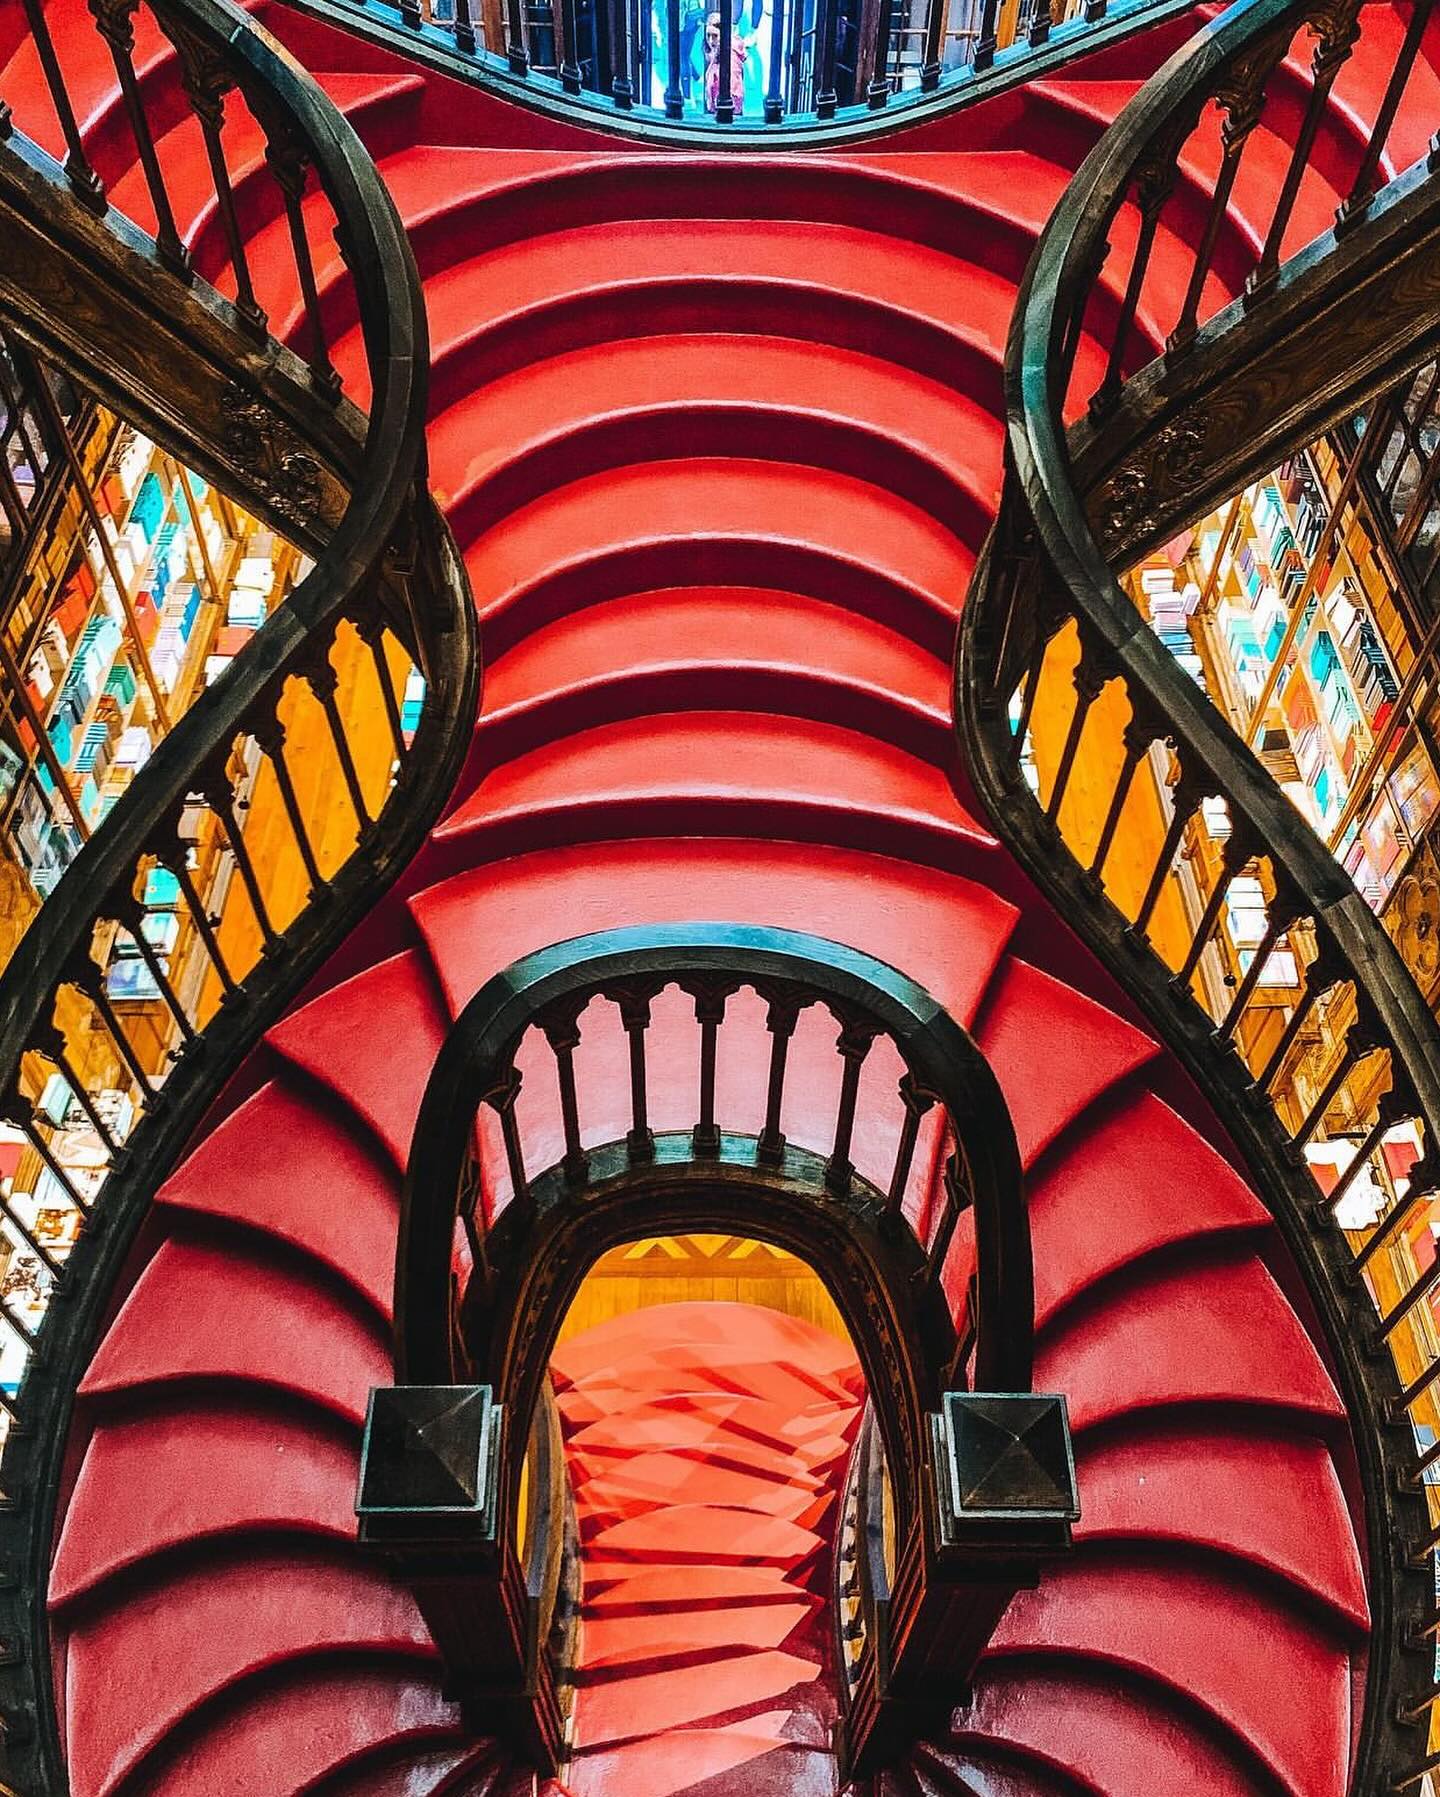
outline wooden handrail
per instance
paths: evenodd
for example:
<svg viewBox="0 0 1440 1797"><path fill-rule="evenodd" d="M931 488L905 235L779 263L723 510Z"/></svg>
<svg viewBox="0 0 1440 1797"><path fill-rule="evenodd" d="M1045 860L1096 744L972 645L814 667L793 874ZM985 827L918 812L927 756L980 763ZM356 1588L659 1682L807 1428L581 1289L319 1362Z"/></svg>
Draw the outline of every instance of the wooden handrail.
<svg viewBox="0 0 1440 1797"><path fill-rule="evenodd" d="M59 880L0 979L0 1117L22 1135L32 1173L77 1220L76 1241L62 1260L40 1250L48 1304L37 1330L0 1302L0 1319L30 1355L26 1376L6 1412L0 1551L14 1572L0 1598L2 1773L27 1792L67 1788L52 1688L44 1587L73 1397L136 1231L156 1190L235 1067L413 855L452 787L474 723L479 674L474 608L461 560L427 488L424 437L429 346L418 274L394 205L359 139L317 85L231 0L147 0L148 16L173 49L188 105L204 131L223 246L199 272L169 210L151 92L135 73L133 7L96 3L96 21L111 50L157 224L149 235L114 211L77 127L63 169L23 135L24 107L5 112L0 139L0 217L15 221L0 288L7 325L193 468L199 466L304 545L315 565L161 742ZM301 354L273 335L247 271L233 196L245 174L225 164L219 107L245 103L263 129L277 215L288 220ZM351 403L315 293L315 267L337 238L364 349ZM172 883L180 936L159 946L147 932L147 881L160 872ZM298 717L333 767L321 794L285 756ZM261 857L249 840L250 802L261 787L289 845ZM145 967L149 996L138 1006L117 997L109 976L117 946ZM73 118L60 57L41 55L59 118ZM45 18L38 0L28 13L42 51ZM227 301L210 281L228 271L237 297ZM65 284L25 280L59 268ZM78 321L54 296L72 294Z"/></svg>

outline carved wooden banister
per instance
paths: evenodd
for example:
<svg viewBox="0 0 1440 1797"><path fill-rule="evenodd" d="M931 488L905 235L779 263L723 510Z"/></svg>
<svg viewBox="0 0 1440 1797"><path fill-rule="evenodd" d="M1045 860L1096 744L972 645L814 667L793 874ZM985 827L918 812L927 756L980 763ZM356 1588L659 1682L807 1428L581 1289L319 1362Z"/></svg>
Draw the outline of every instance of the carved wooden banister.
<svg viewBox="0 0 1440 1797"><path fill-rule="evenodd" d="M859 1600L837 1594L837 1620L849 1625L844 1656L845 1757L857 1774L877 1767L961 1689L1011 1597L1067 1546L1076 1500L1063 1398L1030 1392L1034 1322L1029 1232L1013 1126L993 1074L969 1037L926 992L890 967L836 943L783 930L701 923L611 931L538 951L492 979L460 1014L437 1058L413 1135L396 1261L396 1386L374 1392L358 1502L362 1540L412 1583L457 1691L490 1726L505 1726L551 1772L566 1758L566 1664L540 1652L553 1619L517 1601L533 1580L513 1539L517 1497L556 1336L582 1278L601 1253L640 1236L718 1230L765 1240L799 1255L820 1275L844 1316L864 1368L873 1424L863 1435L867 1485L893 1494L870 1514L897 1572L878 1590L873 1555L859 1567ZM1029 1478L981 1499L988 1456L1007 1430L1028 1449ZM493 1477L476 1478L490 1440L498 1460Z"/></svg>
<svg viewBox="0 0 1440 1797"><path fill-rule="evenodd" d="M1306 1278L1350 1415L1363 1499L1373 1637L1351 1789L1358 1795L1416 1787L1433 1758L1436 1510L1416 1429L1440 1381L1419 1317L1433 1278L1393 1279L1385 1259L1401 1224L1440 1187L1440 1031L1386 929L1259 761L1172 658L1120 585L1116 573L1434 357L1440 338L1440 140L1412 168L1392 168L1406 80L1421 39L1412 28L1372 119L1340 117L1323 180L1312 156L1336 80L1365 25L1357 4L1251 0L1218 18L1150 81L1087 158L1046 227L1024 281L1006 353L1007 447L1001 510L966 599L956 665L957 730L992 826L1182 1058L1237 1141ZM1242 957L1229 954L1224 916L1241 880L1265 905L1263 938ZM1246 146L1260 123L1291 145L1280 186L1247 183ZM1403 1127L1419 1135L1423 1154L1398 1183L1383 1167L1387 1137ZM1325 1190L1306 1156L1328 1141L1338 1176Z"/></svg>
<svg viewBox="0 0 1440 1797"><path fill-rule="evenodd" d="M231 0L94 1L153 218L149 232L114 210L79 127L39 0L26 9L67 153L62 166L23 133L48 127L16 99L0 127L0 318L8 332L306 552L314 565L164 737L58 881L0 976L0 1117L24 1143L25 1183L75 1219L74 1242L62 1256L35 1238L15 1200L2 1201L9 1221L34 1247L44 1313L37 1329L0 1296L0 1321L29 1355L25 1379L4 1408L0 1702L4 1778L29 1797L66 1789L44 1604L53 1520L73 1396L148 1202L239 1062L412 857L452 787L473 725L479 679L473 600L452 538L428 491L423 443L429 346L417 272L391 200L358 138L315 83ZM167 197L169 80L202 130L213 193L199 225L176 220ZM342 345L318 307L314 270L338 254L359 330ZM247 267L244 230L266 214L289 221L290 266ZM230 165L220 117L245 106L269 147L262 162ZM141 994L113 979L121 955L144 969ZM166 930L154 929L158 888L164 887Z"/></svg>

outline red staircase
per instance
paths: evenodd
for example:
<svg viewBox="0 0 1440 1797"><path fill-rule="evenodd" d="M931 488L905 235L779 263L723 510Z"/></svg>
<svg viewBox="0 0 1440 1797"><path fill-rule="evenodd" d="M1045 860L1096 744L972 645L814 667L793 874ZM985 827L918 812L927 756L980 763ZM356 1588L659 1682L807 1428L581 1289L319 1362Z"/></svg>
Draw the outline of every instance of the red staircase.
<svg viewBox="0 0 1440 1797"><path fill-rule="evenodd" d="M529 1790L528 1775L463 1728L413 1604L356 1553L352 1501L366 1392L390 1379L389 1308L398 1188L420 1094L447 1023L495 970L553 940L626 924L711 917L807 930L864 948L919 979L973 1033L1004 1084L1028 1171L1037 1281L1038 1389L1068 1393L1083 1509L1073 1560L1014 1603L951 1730L881 1782L886 1797L1149 1797L1161 1791L1341 1797L1363 1694L1367 1620L1345 1420L1274 1229L1213 1138L1204 1108L968 810L948 717L953 625L1000 486L1000 355L1027 251L1080 155L1181 34L1168 28L1058 79L859 150L802 156L642 153L511 112L275 7L259 7L369 140L412 235L427 287L435 362L430 462L481 606L488 682L469 767L427 851L308 1002L272 1032L235 1105L164 1188L135 1275L85 1379L50 1593L72 1797L464 1797ZM746 1406L779 1406L763 1318L652 1311L562 1348L557 1365L587 1540L576 1797L818 1797L837 1788L822 1696L829 1624L816 1602L842 1456L734 1457ZM734 1462L694 1506L696 1571L672 1538L680 1513L634 1511L637 1484L672 1489L641 1424L685 1416ZM850 1427L856 1388L832 1342L788 1325L787 1352L822 1387L833 1442ZM1317 153L1372 112L1386 72L1381 34L1344 74ZM122 172L125 138L108 68L94 55L86 126L108 177ZM298 324L296 296L264 291L276 218L256 190L240 194L264 305ZM92 42L79 0L52 0L62 43ZM204 270L214 225L175 196ZM1415 136L1432 127L1440 75L1427 69ZM2 82L12 104L30 74L22 44ZM1211 172L1184 169L1199 209ZM148 81L175 79L158 51Z"/></svg>

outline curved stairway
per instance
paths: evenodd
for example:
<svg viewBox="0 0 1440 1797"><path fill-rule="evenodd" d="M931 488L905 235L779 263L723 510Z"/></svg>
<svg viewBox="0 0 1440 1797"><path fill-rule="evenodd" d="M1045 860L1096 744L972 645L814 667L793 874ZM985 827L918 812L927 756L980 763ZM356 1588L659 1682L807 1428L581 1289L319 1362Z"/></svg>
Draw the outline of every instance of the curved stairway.
<svg viewBox="0 0 1440 1797"><path fill-rule="evenodd" d="M365 1394L390 1378L388 1322L398 1190L420 1094L447 1023L491 974L530 950L583 931L704 916L808 930L857 945L918 978L972 1032L1002 1079L1028 1172L1037 1284L1037 1389L1068 1393L1083 1507L1074 1559L1014 1603L952 1728L880 1781L886 1797L1144 1797L1163 1790L1339 1797L1363 1703L1367 1614L1346 1423L1275 1230L1226 1158L1204 1106L968 809L946 696L955 616L999 492L999 358L1027 251L1078 158L1176 38L1138 39L1106 61L870 150L798 159L620 153L597 140L523 149L480 142L494 114L364 46L272 8L253 8L293 45L369 140L412 233L430 307L434 362L431 467L483 611L486 705L452 808L411 872L252 1061L219 1120L161 1193L125 1294L84 1382L50 1590L56 1674L73 1797L466 1797L530 1789L529 1776L463 1728L411 1599L359 1559L351 1507ZM630 1737L652 1797L756 1792L746 1759L706 1758L698 1742L787 1735L771 1693L734 1705L716 1666L772 1646L696 1643L685 1690L715 1693L667 1722L637 1705ZM1321 135L1354 133L1384 78L1382 51L1347 71ZM118 104L97 56L86 129L124 180ZM245 212L264 305L299 324L296 297L263 290L267 236L284 228L257 192ZM776 1796L835 1790L835 1761L817 1732ZM585 1751L583 1697L576 1793L623 1797L642 1788ZM212 228L176 200L203 270ZM1238 189L1227 230L1253 240ZM1435 43L1419 115L1440 93ZM1212 171L1181 171L1199 206ZM681 1730L699 1730L693 1764L674 1748ZM28 79L23 45L0 89Z"/></svg>

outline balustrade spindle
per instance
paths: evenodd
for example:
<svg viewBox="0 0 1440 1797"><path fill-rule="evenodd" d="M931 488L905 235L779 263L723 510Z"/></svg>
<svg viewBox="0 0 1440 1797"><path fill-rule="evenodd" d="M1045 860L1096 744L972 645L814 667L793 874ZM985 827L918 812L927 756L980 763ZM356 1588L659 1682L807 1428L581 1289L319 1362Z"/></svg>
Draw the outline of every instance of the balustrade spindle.
<svg viewBox="0 0 1440 1797"><path fill-rule="evenodd" d="M507 0L507 57L511 72L527 77L531 62L528 39L528 24L525 14L523 0Z"/></svg>
<svg viewBox="0 0 1440 1797"><path fill-rule="evenodd" d="M344 783L362 837L372 828L373 820L365 800L349 740L337 703L339 676L330 658L331 643L319 647L305 668L305 682L321 706L340 766Z"/></svg>
<svg viewBox="0 0 1440 1797"><path fill-rule="evenodd" d="M1098 839L1087 870L1092 879L1100 881L1139 765L1158 735L1149 719L1133 713L1122 734L1122 761Z"/></svg>
<svg viewBox="0 0 1440 1797"><path fill-rule="evenodd" d="M309 163L303 147L283 124L266 122L267 132L266 158L280 189L306 322L308 345L305 359L314 385L327 401L339 400L341 379L330 358L311 249L304 219L303 203L309 176Z"/></svg>
<svg viewBox="0 0 1440 1797"><path fill-rule="evenodd" d="M621 1022L627 1036L632 1121L626 1137L628 1154L632 1162L653 1160L655 1151L654 1136L648 1121L648 1077L646 1057L647 1034L651 1020L651 1001L654 994L651 988L628 988L610 996L619 1010Z"/></svg>
<svg viewBox="0 0 1440 1797"><path fill-rule="evenodd" d="M932 91L939 85L943 69L943 54L946 28L949 14L950 0L927 0L923 59L920 74L921 91Z"/></svg>
<svg viewBox="0 0 1440 1797"><path fill-rule="evenodd" d="M874 1039L874 1029L862 1020L856 1020L843 1025L835 1047L844 1062L833 1145L825 1171L825 1182L828 1189L842 1196L848 1192L854 1171L850 1156L861 1074Z"/></svg>
<svg viewBox="0 0 1440 1797"><path fill-rule="evenodd" d="M610 0L609 17L610 30L611 96L615 105L622 110L630 111L635 101L630 72L630 11L629 0Z"/></svg>
<svg viewBox="0 0 1440 1797"><path fill-rule="evenodd" d="M978 35L971 55L971 66L979 73L992 67L998 46L999 0L982 0Z"/></svg>
<svg viewBox="0 0 1440 1797"><path fill-rule="evenodd" d="M71 973L71 982L95 1008L120 1057L146 1104L154 1099L156 1090L106 992L104 973L86 958L84 965L78 967Z"/></svg>
<svg viewBox="0 0 1440 1797"><path fill-rule="evenodd" d="M1199 305L1212 267L1220 232L1229 217L1231 197L1244 151L1263 113L1267 84L1284 51L1283 43L1262 46L1262 55L1240 70L1218 98L1225 111L1221 126L1222 161L1194 259L1179 317L1167 341L1167 354L1176 355L1188 348L1197 334Z"/></svg>
<svg viewBox="0 0 1440 1797"><path fill-rule="evenodd" d="M271 920L256 867L236 812L233 789L224 763L212 771L203 789L206 801L223 828L236 868L240 875L267 953L278 947L280 938Z"/></svg>
<svg viewBox="0 0 1440 1797"><path fill-rule="evenodd" d="M688 988L694 995L696 1019L701 1028L699 1067L699 1119L692 1133L693 1150L696 1156L717 1156L720 1146L720 1134L715 1118L715 1102L718 1029L723 1020L729 995L735 989L732 984L700 982Z"/></svg>
<svg viewBox="0 0 1440 1797"><path fill-rule="evenodd" d="M1358 0L1349 0L1349 4L1338 9L1334 20L1327 23L1318 41L1312 64L1312 89L1302 124L1294 146L1259 261L1246 282L1246 296L1255 297L1272 285L1278 274L1280 253L1305 173L1310 165L1315 141L1329 105L1331 90L1359 35Z"/></svg>
<svg viewBox="0 0 1440 1797"><path fill-rule="evenodd" d="M870 75L865 93L866 103L871 110L878 110L887 104L891 89L889 64L893 0L875 0L875 12Z"/></svg>
<svg viewBox="0 0 1440 1797"><path fill-rule="evenodd" d="M1045 809L1046 818L1054 824L1066 792L1085 725L1093 705L1107 682L1100 661L1087 644L1082 643L1081 652L1073 673L1073 683L1076 701Z"/></svg>
<svg viewBox="0 0 1440 1797"><path fill-rule="evenodd" d="M1021 692L1021 704L1012 735L1011 744L1014 758L1018 760L1023 753L1039 689L1044 676L1044 668L1051 640L1045 633L1043 622L1037 620L1029 665L1026 671Z"/></svg>
<svg viewBox="0 0 1440 1797"><path fill-rule="evenodd" d="M1363 1025L1358 1022L1347 1031L1345 1044L1339 1061L1325 1082L1293 1139L1298 1148L1307 1145L1321 1125L1326 1113L1355 1067L1377 1048L1373 1021L1367 1020Z"/></svg>
<svg viewBox="0 0 1440 1797"><path fill-rule="evenodd" d="M526 1174L523 1151L516 1114L516 1104L522 1084L522 1074L512 1065L499 1085L485 1095L500 1122L512 1190L512 1200L528 1212L533 1210L533 1200Z"/></svg>
<svg viewBox="0 0 1440 1797"><path fill-rule="evenodd" d="M114 1163L121 1152L121 1146L102 1117L85 1083L76 1072L67 1055L62 1034L53 1024L48 1030L37 1032L36 1048L54 1065L97 1136L109 1160Z"/></svg>
<svg viewBox="0 0 1440 1797"><path fill-rule="evenodd" d="M134 39L133 18L139 0L90 0L90 8L100 34L109 47L156 222L155 248L161 264L179 279L189 281L192 272L190 254L180 238L133 62Z"/></svg>
<svg viewBox="0 0 1440 1797"><path fill-rule="evenodd" d="M1048 41L1052 24L1051 7L1051 0L1035 0L1027 41L1033 47L1039 47Z"/></svg>
<svg viewBox="0 0 1440 1797"><path fill-rule="evenodd" d="M570 1008L541 1020L541 1027L555 1057L565 1148L562 1165L567 1181L573 1185L582 1185L588 1176L590 1161L582 1146L573 1053L581 1038L577 1011Z"/></svg>
<svg viewBox="0 0 1440 1797"><path fill-rule="evenodd" d="M770 62L763 116L765 124L779 124L784 118L784 103L782 93L782 79L784 63L784 38L787 9L782 0L771 0L772 7L771 16ZM790 0L790 10L797 13L803 0Z"/></svg>
<svg viewBox="0 0 1440 1797"><path fill-rule="evenodd" d="M839 19L839 0L816 0L815 87L813 107L817 117L823 120L833 117L838 105L836 83Z"/></svg>
<svg viewBox="0 0 1440 1797"><path fill-rule="evenodd" d="M1144 936L1164 888L1165 881L1170 877L1176 855L1199 802L1198 782L1182 769L1181 777L1173 790L1173 812L1148 884L1132 925L1136 935Z"/></svg>
<svg viewBox="0 0 1440 1797"><path fill-rule="evenodd" d="M99 217L109 208L105 189L88 158L45 12L44 0L23 0L27 23L66 147L63 168L72 191L85 207Z"/></svg>
<svg viewBox="0 0 1440 1797"><path fill-rule="evenodd" d="M1138 170L1135 185L1135 200L1140 212L1140 227L1118 319L1113 334L1104 377L1088 403L1092 417L1101 417L1111 410L1119 394L1142 291L1148 273L1161 214L1173 189L1178 172L1178 154L1192 127L1186 119L1176 133L1167 135L1157 144L1155 155Z"/></svg>
<svg viewBox="0 0 1440 1797"><path fill-rule="evenodd" d="M19 1126L51 1176L65 1193L70 1203L83 1214L91 1210L90 1202L81 1193L35 1123L33 1105L17 1091L7 1109L7 1115L20 1114L21 1120Z"/></svg>
<svg viewBox="0 0 1440 1797"><path fill-rule="evenodd" d="M1273 954L1299 914L1299 906L1288 892L1283 900L1278 889L1267 909L1267 921L1264 933L1216 1030L1217 1040L1227 1041L1236 1030Z"/></svg>
<svg viewBox="0 0 1440 1797"><path fill-rule="evenodd" d="M130 893L112 902L116 920L128 933L176 1027L187 1044L194 1040L195 1033L166 968L144 930L145 910Z"/></svg>
<svg viewBox="0 0 1440 1797"><path fill-rule="evenodd" d="M466 55L474 55L477 49L477 35L474 27L471 0L455 0L454 36L457 48Z"/></svg>
<svg viewBox="0 0 1440 1797"><path fill-rule="evenodd" d="M901 1080L898 1088L904 1111L901 1133L887 1196L887 1210L892 1220L898 1223L901 1218L905 1191L908 1183L922 1119L934 1102L934 1096L918 1084L908 1072Z"/></svg>
<svg viewBox="0 0 1440 1797"><path fill-rule="evenodd" d="M583 76L578 57L579 41L579 21L577 0L559 0L560 8L559 17L563 42L560 49L560 79L565 92L576 95L582 91Z"/></svg>
<svg viewBox="0 0 1440 1797"><path fill-rule="evenodd" d="M269 719L256 725L252 734L257 745L270 763L290 828L309 882L309 898L313 899L325 889L326 883L318 865L285 752L285 730L278 717L273 714Z"/></svg>
<svg viewBox="0 0 1440 1797"><path fill-rule="evenodd" d="M189 865L186 844L178 838L156 851L157 857L177 881L195 929L220 984L224 998L232 998L240 988L220 947L214 924L195 884ZM193 1032L183 1011L176 1017L187 1045L193 1038Z"/></svg>
<svg viewBox="0 0 1440 1797"><path fill-rule="evenodd" d="M225 97L236 85L219 57L205 51L189 34L173 30L171 37L180 55L187 97L192 111L200 125L226 247L236 286L236 308L249 332L262 340L267 334L267 318L255 295L245 240L239 226L234 194L222 139Z"/></svg>
<svg viewBox="0 0 1440 1797"><path fill-rule="evenodd" d="M715 67L716 83L716 102L714 113L717 124L732 124L735 117L733 85L734 81L734 14L735 0L718 0L719 40Z"/></svg>
<svg viewBox="0 0 1440 1797"><path fill-rule="evenodd" d="M1222 908L1234 882L1255 857L1255 852L1242 830L1234 828L1222 851L1220 871L1214 888L1207 900L1194 930L1189 948L1176 977L1183 983L1190 983L1219 919Z"/></svg>
<svg viewBox="0 0 1440 1797"><path fill-rule="evenodd" d="M944 1201L939 1223L928 1246L929 1276L932 1283L938 1284L941 1280L959 1218L971 1204L966 1171L957 1149L946 1160L943 1178Z"/></svg>
<svg viewBox="0 0 1440 1797"><path fill-rule="evenodd" d="M1343 228L1353 223L1366 209L1380 185L1380 164L1405 90L1419 55L1421 45L1433 13L1435 0L1414 0L1403 43L1369 136L1364 156L1348 194L1337 212L1337 226Z"/></svg>
<svg viewBox="0 0 1440 1797"><path fill-rule="evenodd" d="M472 1152L468 1158L466 1172L459 1200L458 1210L471 1258L474 1277L478 1277L483 1287L488 1287L492 1277L483 1207L483 1177L478 1157Z"/></svg>
<svg viewBox="0 0 1440 1797"><path fill-rule="evenodd" d="M1306 970L1304 988L1257 1080L1259 1088L1268 1091L1278 1075L1300 1031L1323 995L1336 984L1339 974L1329 957L1322 953Z"/></svg>
<svg viewBox="0 0 1440 1797"><path fill-rule="evenodd" d="M682 83L682 57L680 0L665 0L666 15L667 82L665 92L665 115L673 120L684 116L684 95Z"/></svg>
<svg viewBox="0 0 1440 1797"><path fill-rule="evenodd" d="M1378 1148L1383 1137L1394 1124L1395 1119L1387 1114L1383 1099L1376 1120L1359 1143L1345 1169L1334 1186L1317 1200L1316 1211L1322 1216L1333 1217L1345 1196Z"/></svg>
<svg viewBox="0 0 1440 1797"><path fill-rule="evenodd" d="M765 1117L758 1143L758 1155L763 1164L778 1165L783 1161L786 1139L781 1126L788 1052L800 1015L800 1004L792 995L771 996L767 1006L766 1027L771 1039Z"/></svg>

